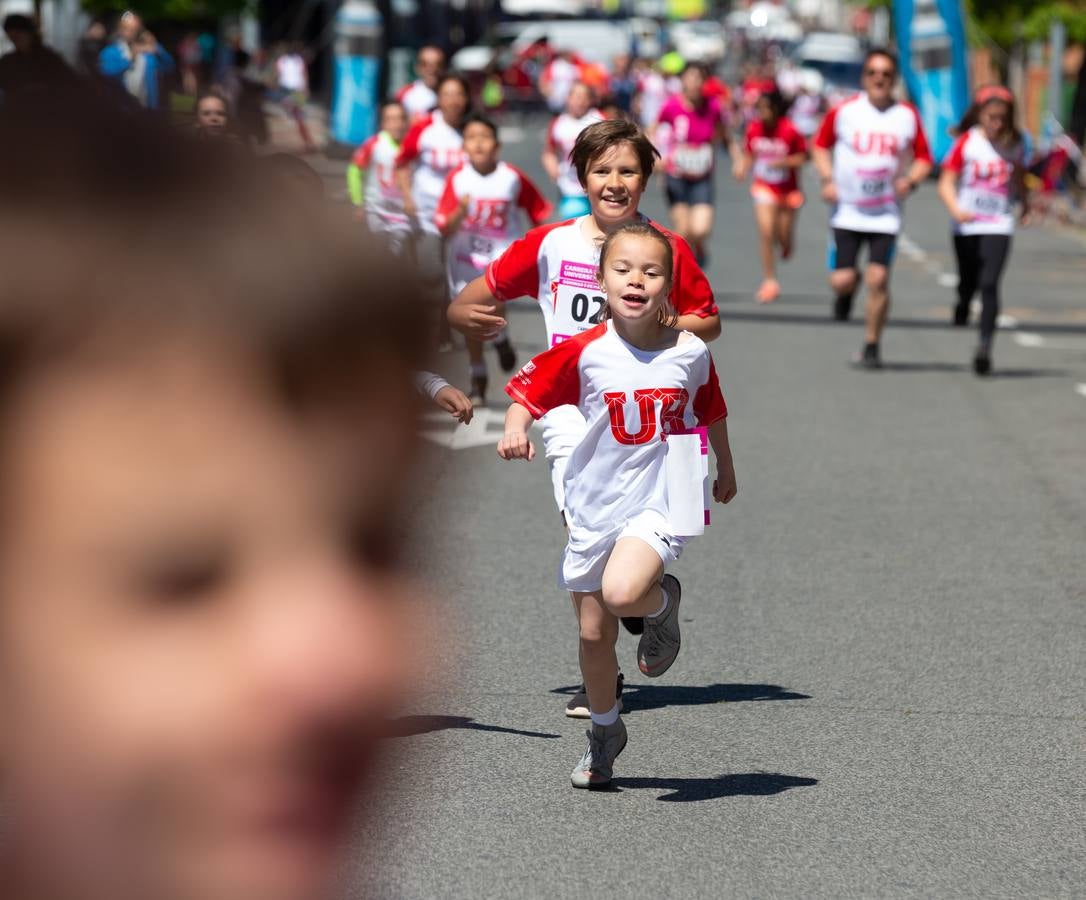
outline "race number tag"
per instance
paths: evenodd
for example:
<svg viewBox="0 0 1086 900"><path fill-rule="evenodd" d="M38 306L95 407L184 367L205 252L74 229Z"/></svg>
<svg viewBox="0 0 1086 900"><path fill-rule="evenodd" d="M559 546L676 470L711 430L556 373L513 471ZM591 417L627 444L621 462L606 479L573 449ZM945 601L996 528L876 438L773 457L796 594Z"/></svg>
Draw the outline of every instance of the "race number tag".
<svg viewBox="0 0 1086 900"><path fill-rule="evenodd" d="M677 174L687 178L701 178L708 174L713 164L713 146L709 144L680 144L675 147L672 156L672 163Z"/></svg>
<svg viewBox="0 0 1086 900"><path fill-rule="evenodd" d="M553 286L554 305L551 346L558 344L600 323L607 303L596 280L596 267L590 264L563 260L560 265L558 281Z"/></svg>
<svg viewBox="0 0 1086 900"><path fill-rule="evenodd" d="M668 514L668 528L677 536L691 536L703 534L706 525L710 523L709 503L708 436L706 427L697 427L687 433L666 435L667 448L665 462Z"/></svg>
<svg viewBox="0 0 1086 900"><path fill-rule="evenodd" d="M862 212L874 215L880 214L889 206L895 204L897 199L893 184L895 169L890 166L881 168L857 169L854 180L850 185L851 190L845 200L858 208Z"/></svg>
<svg viewBox="0 0 1086 900"><path fill-rule="evenodd" d="M754 178L768 184L779 184L785 182L788 178L788 168L777 164L782 160L778 157L757 158L753 168Z"/></svg>
<svg viewBox="0 0 1086 900"><path fill-rule="evenodd" d="M469 256L471 265L481 272L486 268L495 257L494 242L487 238L472 234L469 239Z"/></svg>
<svg viewBox="0 0 1086 900"><path fill-rule="evenodd" d="M1010 214L1010 208L1009 195L1007 191L994 184L979 183L962 192L963 206L977 217L986 220L998 219Z"/></svg>

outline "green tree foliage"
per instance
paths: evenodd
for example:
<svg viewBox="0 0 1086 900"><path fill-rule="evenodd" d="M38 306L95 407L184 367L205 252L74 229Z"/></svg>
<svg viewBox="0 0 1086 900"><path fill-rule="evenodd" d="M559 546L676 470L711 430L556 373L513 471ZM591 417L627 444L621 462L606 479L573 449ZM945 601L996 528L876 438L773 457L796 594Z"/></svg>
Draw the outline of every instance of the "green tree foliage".
<svg viewBox="0 0 1086 900"><path fill-rule="evenodd" d="M967 9L970 16L988 37L1006 49L1010 47L1018 40L1044 40L1053 21L1061 21L1066 25L1069 38L1074 41L1086 41L1086 0L966 0Z"/></svg>
<svg viewBox="0 0 1086 900"><path fill-rule="evenodd" d="M99 15L118 14L128 9L133 9L147 19L168 19L181 21L199 19L209 19L238 14L254 4L250 0L82 0L82 5L89 13Z"/></svg>

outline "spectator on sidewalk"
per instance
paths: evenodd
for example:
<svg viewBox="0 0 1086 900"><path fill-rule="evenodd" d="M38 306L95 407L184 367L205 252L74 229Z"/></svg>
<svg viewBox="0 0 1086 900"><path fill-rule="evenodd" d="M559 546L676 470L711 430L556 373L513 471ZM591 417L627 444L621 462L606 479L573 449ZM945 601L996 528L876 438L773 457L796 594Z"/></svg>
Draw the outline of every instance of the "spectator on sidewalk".
<svg viewBox="0 0 1086 900"><path fill-rule="evenodd" d="M104 23L96 19L89 24L79 41L77 52L77 69L79 74L88 77L95 77L99 75L99 58L102 51L108 44L108 32Z"/></svg>
<svg viewBox="0 0 1086 900"><path fill-rule="evenodd" d="M114 81L139 105L150 110L160 109L163 93L160 81L163 76L173 71L175 65L172 57L158 42L152 33L144 28L141 18L132 11L127 11L120 18L115 41L101 51L98 62L100 72L106 77Z"/></svg>
<svg viewBox="0 0 1086 900"><path fill-rule="evenodd" d="M14 49L0 58L0 97L7 98L27 89L46 89L74 81L76 75L58 53L44 45L35 23L29 16L18 14L10 14L4 19L3 28Z"/></svg>
<svg viewBox="0 0 1086 900"><path fill-rule="evenodd" d="M312 153L317 149L306 123L305 116L305 108L309 95L309 79L307 62L302 53L302 44L294 43L285 48L276 60L275 65L279 98L285 112L296 124L303 147L303 152Z"/></svg>

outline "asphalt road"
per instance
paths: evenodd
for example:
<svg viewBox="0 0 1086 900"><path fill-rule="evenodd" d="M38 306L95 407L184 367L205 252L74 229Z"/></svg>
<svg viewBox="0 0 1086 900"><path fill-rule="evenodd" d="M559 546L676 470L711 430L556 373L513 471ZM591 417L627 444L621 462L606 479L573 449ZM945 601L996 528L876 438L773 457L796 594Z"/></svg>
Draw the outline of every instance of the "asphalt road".
<svg viewBox="0 0 1086 900"><path fill-rule="evenodd" d="M783 272L784 297L768 308L753 303L760 274L746 189L719 178L717 226L709 271L721 308L725 334L712 347L731 412L730 423L740 494L674 568L684 585L682 654L664 678L650 682L636 671L634 639L620 638L630 742L617 764L613 793L574 791L568 776L584 747L584 725L561 714L577 682L575 620L554 576L563 541L544 463L501 463L492 449L501 426L484 415L457 449L432 445L418 551L434 587L435 675L424 677L389 746L388 780L369 804L355 896L388 898L661 898L1082 897L1086 888L1086 243L1076 235L1037 229L1017 237L1004 287L1008 326L995 343L995 377L979 380L968 368L976 334L948 328L952 276L947 220L930 185L910 203L880 372L856 372L847 362L863 340L860 323L831 323L824 277L825 209L815 197L801 215L796 258ZM540 179L541 125L506 132L506 157ZM510 307L514 336L525 353L543 349L539 310L524 302ZM458 351L441 359L449 377L463 383L467 359ZM645 210L662 218L661 185L653 184Z"/></svg>

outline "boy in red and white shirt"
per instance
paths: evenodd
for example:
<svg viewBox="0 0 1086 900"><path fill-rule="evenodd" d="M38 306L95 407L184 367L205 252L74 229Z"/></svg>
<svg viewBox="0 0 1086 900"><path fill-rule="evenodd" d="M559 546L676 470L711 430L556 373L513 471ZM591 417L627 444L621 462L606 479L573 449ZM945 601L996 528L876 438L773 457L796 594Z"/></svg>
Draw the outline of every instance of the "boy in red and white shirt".
<svg viewBox="0 0 1086 900"><path fill-rule="evenodd" d="M869 244L869 259L864 279L867 289L864 350L856 362L866 368L880 368L879 341L890 308L889 271L901 222L904 199L926 178L932 167L932 159L918 114L913 106L894 100L893 89L897 74L897 58L883 48L869 51L863 63L862 84L864 91L829 111L816 135L812 157L823 183L822 197L833 206L830 223L832 236L830 285L835 294L834 317L842 321L848 318L859 279L857 257L861 244Z"/></svg>
<svg viewBox="0 0 1086 900"><path fill-rule="evenodd" d="M549 215L552 208L532 182L518 169L499 159L500 144L495 124L484 116L474 115L466 120L463 131L464 151L467 161L448 176L434 216L435 224L446 238L446 261L450 296L455 297L471 281L481 276L488 265L505 251L517 236L522 235L529 225L540 225ZM482 402L485 396L487 377L481 342L468 338L473 399ZM515 367L515 354L505 334L494 342L503 370L509 372Z"/></svg>
<svg viewBox="0 0 1086 900"><path fill-rule="evenodd" d="M411 231L411 223L403 205L403 198L395 178L396 161L407 129L407 120L403 106L394 100L382 105L380 115L380 130L364 142L356 151L348 168L347 179L350 198L360 216L364 217L371 231L386 236L395 253L401 251Z"/></svg>
<svg viewBox="0 0 1086 900"><path fill-rule="evenodd" d="M604 119L603 113L593 107L594 95L591 87L583 82L577 82L572 87L567 98L565 111L552 120L548 129L541 160L544 169L558 188L559 202L558 215L563 219L589 214L590 209L584 189L569 158L577 138L586 127Z"/></svg>

